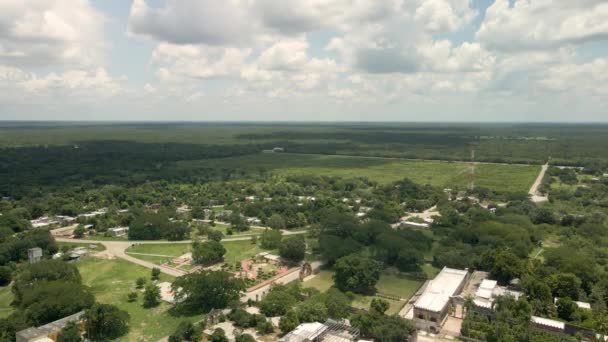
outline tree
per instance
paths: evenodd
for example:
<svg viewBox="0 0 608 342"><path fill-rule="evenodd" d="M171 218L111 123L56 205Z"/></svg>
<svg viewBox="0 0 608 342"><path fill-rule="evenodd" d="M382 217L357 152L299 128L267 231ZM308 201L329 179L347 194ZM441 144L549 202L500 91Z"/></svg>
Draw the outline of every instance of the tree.
<svg viewBox="0 0 608 342"><path fill-rule="evenodd" d="M66 325L61 331L57 337L56 342L78 342L82 341L82 339L79 325L76 322L72 321L66 324Z"/></svg>
<svg viewBox="0 0 608 342"><path fill-rule="evenodd" d="M130 317L128 313L113 305L97 303L84 313L84 319L86 328L85 330L91 340L96 341L112 340L124 335L129 331L129 323Z"/></svg>
<svg viewBox="0 0 608 342"><path fill-rule="evenodd" d="M350 315L351 311L351 299L347 295L343 293L339 290L335 288L331 288L323 294L323 301L327 309L328 315L331 318L339 320L340 319L346 318Z"/></svg>
<svg viewBox="0 0 608 342"><path fill-rule="evenodd" d="M224 330L220 328L216 328L212 334L210 338L210 342L227 342L229 341L225 334Z"/></svg>
<svg viewBox="0 0 608 342"><path fill-rule="evenodd" d="M571 273L560 273L552 278L553 297L563 298L567 297L573 300L578 300L582 282L577 276Z"/></svg>
<svg viewBox="0 0 608 342"><path fill-rule="evenodd" d="M127 297L128 302L135 302L137 300L138 294L137 292L133 291L131 293L130 291Z"/></svg>
<svg viewBox="0 0 608 342"><path fill-rule="evenodd" d="M283 287L277 287L272 290L264 297L260 303L260 309L262 313L269 317L276 316L284 315L287 311L297 303L297 299L287 289Z"/></svg>
<svg viewBox="0 0 608 342"><path fill-rule="evenodd" d="M373 312L363 312L352 315L351 322L352 326L360 330L361 337L381 341L407 341L409 336L416 330L412 323L396 315L393 316L383 315Z"/></svg>
<svg viewBox="0 0 608 342"><path fill-rule="evenodd" d="M141 277L140 277L136 279L136 289L142 289L144 286L146 282L145 278Z"/></svg>
<svg viewBox="0 0 608 342"><path fill-rule="evenodd" d="M9 267L5 266L0 266L0 287L2 287L8 285L12 280L12 271Z"/></svg>
<svg viewBox="0 0 608 342"><path fill-rule="evenodd" d="M233 277L230 273L222 271L203 271L203 272L188 274L177 278L174 282L172 286L177 304L177 308L189 312L207 312L212 309L221 309L227 307L230 302L238 300L240 296L240 291L245 288L244 283L240 280Z"/></svg>
<svg viewBox="0 0 608 342"><path fill-rule="evenodd" d="M154 284L148 284L145 288L143 299L143 304L144 308L149 308L157 306L160 302L159 303L160 297L160 289Z"/></svg>
<svg viewBox="0 0 608 342"><path fill-rule="evenodd" d="M556 304L557 304L557 311L558 317L564 320L568 321L572 321L574 315L577 311L577 307L576 303L569 298L559 298Z"/></svg>
<svg viewBox="0 0 608 342"><path fill-rule="evenodd" d="M334 266L334 281L337 288L345 292L350 291L363 294L372 293L377 282L380 276L380 266L376 261L364 256L352 254L337 260Z"/></svg>
<svg viewBox="0 0 608 342"><path fill-rule="evenodd" d="M305 241L302 236L292 236L283 240L280 247L279 252L280 256L284 259L289 261L293 263L299 263L304 259L306 247Z"/></svg>
<svg viewBox="0 0 608 342"><path fill-rule="evenodd" d="M170 241L179 241L183 240L188 236L190 232L190 228L186 225L179 222L174 222L169 224L168 224L164 231L162 236L166 238Z"/></svg>
<svg viewBox="0 0 608 342"><path fill-rule="evenodd" d="M226 250L223 245L219 242L215 241L211 241L201 242L196 241L193 243L192 254L193 260L198 264L207 265L222 261Z"/></svg>
<svg viewBox="0 0 608 342"><path fill-rule="evenodd" d="M168 227L172 225L167 216L160 214L145 212L143 212L136 216L130 227L128 234L129 240L158 240L164 237L165 232L171 229Z"/></svg>
<svg viewBox="0 0 608 342"><path fill-rule="evenodd" d="M252 336L249 334L240 334L242 335L238 335L235 339L235 342L256 342L256 339Z"/></svg>
<svg viewBox="0 0 608 342"><path fill-rule="evenodd" d="M169 341L181 342L182 341L192 341L196 333L196 329L192 323L188 321L183 321L179 323L179 324L174 333L169 337Z"/></svg>
<svg viewBox="0 0 608 342"><path fill-rule="evenodd" d="M59 260L43 260L37 263L28 265L20 272L16 275L13 287L13 292L15 295L15 301L18 303L26 290L31 288L38 282L60 280L64 282L70 282L78 284L81 284L81 277L77 268L72 264Z"/></svg>
<svg viewBox="0 0 608 342"><path fill-rule="evenodd" d="M272 323L266 320L262 321L259 321L256 326L256 331L261 335L266 335L272 333L274 330Z"/></svg>
<svg viewBox="0 0 608 342"><path fill-rule="evenodd" d="M152 267L152 275L149 277L153 280L158 280L160 277L160 268L156 267Z"/></svg>
<svg viewBox="0 0 608 342"><path fill-rule="evenodd" d="M371 302L370 307L373 311L379 314L384 314L389 308L390 307L390 303L385 300L377 298L373 298Z"/></svg>
<svg viewBox="0 0 608 342"><path fill-rule="evenodd" d="M297 306L296 311L299 322L325 322L328 318L328 312L326 306L322 302L312 301L307 301Z"/></svg>
<svg viewBox="0 0 608 342"><path fill-rule="evenodd" d="M295 329L300 323L298 319L298 317L295 311L291 310L281 317L279 324L279 327L284 335Z"/></svg>
<svg viewBox="0 0 608 342"><path fill-rule="evenodd" d="M284 229L286 228L286 224L285 221L282 216L276 213L274 213L269 217L267 222L269 227L270 227L277 230Z"/></svg>
<svg viewBox="0 0 608 342"><path fill-rule="evenodd" d="M261 247L268 250L272 249L276 249L280 247L282 238L282 232L279 230L266 229L261 235Z"/></svg>
<svg viewBox="0 0 608 342"><path fill-rule="evenodd" d="M220 231L219 230L209 229L206 234L209 241L210 240L219 242L220 241L224 238L224 234Z"/></svg>
<svg viewBox="0 0 608 342"><path fill-rule="evenodd" d="M73 233L74 237L79 239L83 237L85 234L85 230L83 226L79 225L78 227L74 229Z"/></svg>
<svg viewBox="0 0 608 342"><path fill-rule="evenodd" d="M322 234L319 238L319 245L321 253L323 257L327 262L330 265L334 264L336 260L347 255L354 253L359 252L363 246L356 241L350 237L346 237L346 238L334 235L328 235Z"/></svg>
<svg viewBox="0 0 608 342"><path fill-rule="evenodd" d="M501 250L497 251L491 251L487 261L490 263L490 273L492 278L497 280L502 285L508 284L510 280L520 276L523 269L523 264L520 258L512 252L505 250Z"/></svg>
<svg viewBox="0 0 608 342"><path fill-rule="evenodd" d="M155 267L153 267L151 271L151 279L154 281L159 279L160 277L161 270L159 268Z"/></svg>
<svg viewBox="0 0 608 342"><path fill-rule="evenodd" d="M191 212L191 217L194 219L205 219L205 214L203 209L199 206L193 206Z"/></svg>
<svg viewBox="0 0 608 342"><path fill-rule="evenodd" d="M28 288L23 294L21 301L19 303L19 309L22 310L25 316L30 323L37 326L46 324L78 312L89 307L94 304L94 297L88 288L78 283L56 280L58 281L39 281L35 282L32 288Z"/></svg>

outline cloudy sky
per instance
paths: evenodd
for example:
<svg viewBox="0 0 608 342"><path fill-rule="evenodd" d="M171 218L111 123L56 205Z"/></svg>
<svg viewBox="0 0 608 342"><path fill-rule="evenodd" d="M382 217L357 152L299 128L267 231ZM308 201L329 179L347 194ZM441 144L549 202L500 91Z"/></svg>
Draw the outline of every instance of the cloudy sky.
<svg viewBox="0 0 608 342"><path fill-rule="evenodd" d="M608 121L608 0L129 0L0 0L0 120L197 120L396 121Z"/></svg>

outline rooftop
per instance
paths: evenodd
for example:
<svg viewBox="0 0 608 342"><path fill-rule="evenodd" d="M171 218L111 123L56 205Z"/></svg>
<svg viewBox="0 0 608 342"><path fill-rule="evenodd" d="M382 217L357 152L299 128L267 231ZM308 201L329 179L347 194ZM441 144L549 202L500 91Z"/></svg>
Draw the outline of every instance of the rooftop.
<svg viewBox="0 0 608 342"><path fill-rule="evenodd" d="M455 295L461 285L464 281L468 273L466 270L460 270L444 267L435 279L431 280L421 296L416 302L414 306L419 309L435 312L439 312L443 310L448 303L451 297Z"/></svg>

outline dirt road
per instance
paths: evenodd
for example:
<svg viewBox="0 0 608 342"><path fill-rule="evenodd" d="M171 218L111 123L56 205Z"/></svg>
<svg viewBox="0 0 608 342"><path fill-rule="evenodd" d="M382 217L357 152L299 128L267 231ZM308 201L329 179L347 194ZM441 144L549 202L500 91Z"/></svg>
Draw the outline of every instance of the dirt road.
<svg viewBox="0 0 608 342"><path fill-rule="evenodd" d="M548 168L548 163L542 165L540 173L531 187L529 191L529 195L531 196L531 200L536 203L543 202L548 200L548 198L549 197L541 195L538 191L538 187L539 188L544 178L546 172Z"/></svg>

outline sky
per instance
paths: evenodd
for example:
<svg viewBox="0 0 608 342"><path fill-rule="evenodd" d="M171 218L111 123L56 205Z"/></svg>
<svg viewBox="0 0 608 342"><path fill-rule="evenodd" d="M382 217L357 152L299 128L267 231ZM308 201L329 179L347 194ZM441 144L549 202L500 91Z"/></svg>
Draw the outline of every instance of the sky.
<svg viewBox="0 0 608 342"><path fill-rule="evenodd" d="M0 5L0 120L189 121L332 121L583 122L608 122L608 0L159 0L1 0Z"/></svg>

